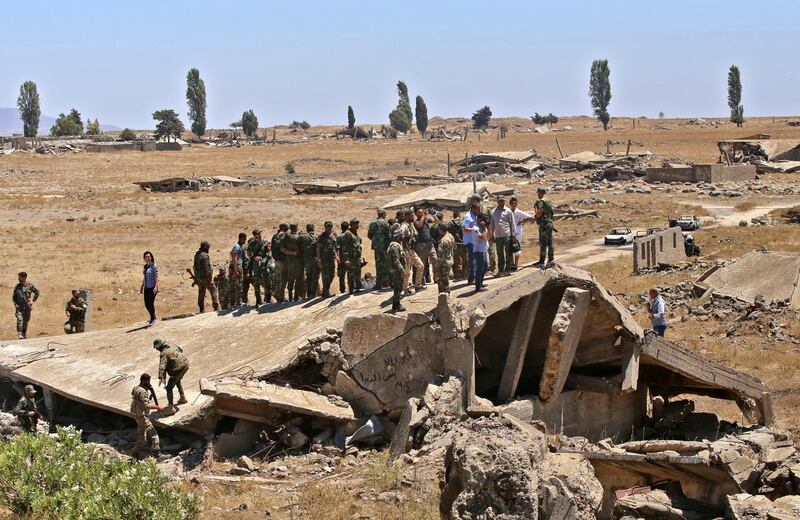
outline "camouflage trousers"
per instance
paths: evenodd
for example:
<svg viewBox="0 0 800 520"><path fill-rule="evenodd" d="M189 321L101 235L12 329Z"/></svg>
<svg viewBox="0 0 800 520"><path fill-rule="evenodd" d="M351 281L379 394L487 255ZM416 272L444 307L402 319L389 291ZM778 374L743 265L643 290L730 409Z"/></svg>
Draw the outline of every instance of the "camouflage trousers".
<svg viewBox="0 0 800 520"><path fill-rule="evenodd" d="M328 260L322 258L322 264L320 271L322 282L322 296L330 296L330 287L333 281L335 273L335 259L332 258Z"/></svg>
<svg viewBox="0 0 800 520"><path fill-rule="evenodd" d="M454 252L453 273L453 278L456 279L466 278L470 268L469 252L464 244L456 244Z"/></svg>
<svg viewBox="0 0 800 520"><path fill-rule="evenodd" d="M339 281L339 293L346 293L346 280L347 270L345 266L340 262L337 266L336 271Z"/></svg>
<svg viewBox="0 0 800 520"><path fill-rule="evenodd" d="M405 249L406 267L404 271L403 280L404 289L409 287L411 281L412 273L414 273L414 286L418 288L422 286L424 278L424 265L422 261L412 248Z"/></svg>
<svg viewBox="0 0 800 520"><path fill-rule="evenodd" d="M200 314L205 311L205 298L206 292L210 293L212 302L212 306L215 311L219 310L219 296L217 292L217 289L210 276L205 279L197 279L196 283L198 290L198 297L197 302Z"/></svg>
<svg viewBox="0 0 800 520"><path fill-rule="evenodd" d="M220 305L220 308L224 310L230 307L229 283L226 279L223 284L216 286L218 296Z"/></svg>
<svg viewBox="0 0 800 520"><path fill-rule="evenodd" d="M552 222L550 223L540 224L539 229L540 254L539 261L544 263L546 257L548 262L554 262L553 226Z"/></svg>
<svg viewBox="0 0 800 520"><path fill-rule="evenodd" d="M25 309L16 309L15 313L16 321L16 329L19 336L23 338L27 336L27 332L28 324L30 320L31 316L31 308Z"/></svg>
<svg viewBox="0 0 800 520"><path fill-rule="evenodd" d="M434 274L437 284L439 293L443 292L448 293L450 292L450 273L453 262L447 260L437 259L434 265Z"/></svg>
<svg viewBox="0 0 800 520"><path fill-rule="evenodd" d="M273 281L273 295L277 302L282 302L285 298L286 289L288 282L287 260L276 260L275 263L276 268Z"/></svg>
<svg viewBox="0 0 800 520"><path fill-rule="evenodd" d="M377 286L388 287L390 284L389 275L390 277L387 249L383 247L378 247L374 252Z"/></svg>
<svg viewBox="0 0 800 520"><path fill-rule="evenodd" d="M38 415L29 416L31 415L24 415L22 416L18 416L18 419L23 430L30 433L36 433L38 426Z"/></svg>
<svg viewBox="0 0 800 520"><path fill-rule="evenodd" d="M307 298L314 298L318 295L319 287L320 271L319 267L316 263L315 259L304 259L304 269L305 277L304 281L305 289L305 294Z"/></svg>
<svg viewBox="0 0 800 520"><path fill-rule="evenodd" d="M390 270L389 275L390 284L393 291L392 301L393 309L399 308L403 290L405 289L404 284L404 271L398 271Z"/></svg>
<svg viewBox="0 0 800 520"><path fill-rule="evenodd" d="M166 391L168 402L169 404L173 404L173 388L177 387L180 398L185 399L184 390L182 384L182 380L189 368L188 363L184 368L174 374L170 375L166 385Z"/></svg>
<svg viewBox="0 0 800 520"><path fill-rule="evenodd" d="M70 331L67 333L71 334L76 333L81 333L85 331L85 319L74 319L70 318L67 323L69 326Z"/></svg>
<svg viewBox="0 0 800 520"><path fill-rule="evenodd" d="M351 262L346 268L346 272L348 288L349 293L353 293L357 290L361 290L361 268L360 261L356 260Z"/></svg>
<svg viewBox="0 0 800 520"><path fill-rule="evenodd" d="M267 264L266 266L258 265L254 268L253 275L253 286L257 305L263 302L270 302L273 289L274 271L274 265ZM261 290L262 286L264 295L263 301L261 297Z"/></svg>
<svg viewBox="0 0 800 520"><path fill-rule="evenodd" d="M287 276L288 280L287 287L290 299L297 299L302 298L305 294L304 266L302 258L296 257L289 257L287 260Z"/></svg>
<svg viewBox="0 0 800 520"><path fill-rule="evenodd" d="M237 306L241 304L242 300L243 272L241 265L238 269L235 275L232 266L230 270L229 283L229 300L231 306Z"/></svg>
<svg viewBox="0 0 800 520"><path fill-rule="evenodd" d="M151 451L160 451L160 440L156 431L148 417L144 416L137 416L135 418L137 425L136 442L132 452L135 455L141 452L145 447L149 439Z"/></svg>

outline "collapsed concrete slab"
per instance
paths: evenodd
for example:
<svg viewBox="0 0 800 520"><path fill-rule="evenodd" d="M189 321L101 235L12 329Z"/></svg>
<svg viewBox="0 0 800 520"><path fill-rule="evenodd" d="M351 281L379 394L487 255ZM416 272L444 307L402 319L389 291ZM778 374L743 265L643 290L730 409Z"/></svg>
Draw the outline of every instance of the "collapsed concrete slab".
<svg viewBox="0 0 800 520"><path fill-rule="evenodd" d="M419 205L434 206L440 209L459 210L468 210L468 198L474 193L477 186L477 193L482 199L487 200L496 195L510 195L514 194L514 189L504 186L488 182L477 182L475 186L470 182L433 186L401 196L382 207L385 209L390 210L404 209Z"/></svg>
<svg viewBox="0 0 800 520"><path fill-rule="evenodd" d="M728 165L724 164L697 164L691 166L650 168L646 169L646 182L651 183L657 182L664 183L676 182L681 183L695 183L706 182L710 183L735 182L757 179L757 170L755 165L747 164Z"/></svg>
<svg viewBox="0 0 800 520"><path fill-rule="evenodd" d="M800 308L800 291L798 291L798 282L800 278L800 254L788 252L753 251L723 267L717 266L703 274L695 283L704 289L709 289L715 294L752 303L758 300L768 305L774 302L784 302L793 308ZM760 272L759 276L753 275Z"/></svg>
<svg viewBox="0 0 800 520"><path fill-rule="evenodd" d="M766 139L747 139L725 140L717 142L720 153L720 162L729 163L735 163L750 162L754 160L779 161L783 160L796 161L800 160L800 140L794 139Z"/></svg>
<svg viewBox="0 0 800 520"><path fill-rule="evenodd" d="M304 193L308 194L341 193L350 192L358 190L369 190L381 188L387 188L391 186L391 180L386 180L374 179L372 180L357 181L337 180L322 180L306 182L296 182L292 184L292 188L296 193L300 194Z"/></svg>

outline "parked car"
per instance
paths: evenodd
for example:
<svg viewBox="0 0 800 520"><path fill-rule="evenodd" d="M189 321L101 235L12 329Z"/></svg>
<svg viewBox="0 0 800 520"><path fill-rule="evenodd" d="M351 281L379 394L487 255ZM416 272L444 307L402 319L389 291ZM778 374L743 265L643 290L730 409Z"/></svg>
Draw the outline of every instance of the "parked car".
<svg viewBox="0 0 800 520"><path fill-rule="evenodd" d="M680 227L682 231L694 231L700 229L701 226L699 218L693 215L685 215L680 217L677 219L669 219L669 224L671 228L676 226Z"/></svg>
<svg viewBox="0 0 800 520"><path fill-rule="evenodd" d="M613 228L611 232L604 237L604 245L624 245L632 243L635 236L633 232L630 228Z"/></svg>

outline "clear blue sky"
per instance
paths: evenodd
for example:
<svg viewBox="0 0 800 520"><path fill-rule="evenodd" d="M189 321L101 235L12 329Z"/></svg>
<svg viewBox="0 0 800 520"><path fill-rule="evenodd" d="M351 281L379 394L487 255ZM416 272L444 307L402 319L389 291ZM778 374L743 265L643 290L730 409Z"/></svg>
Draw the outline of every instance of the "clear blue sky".
<svg viewBox="0 0 800 520"><path fill-rule="evenodd" d="M395 81L406 79L412 96L423 95L431 116L463 116L488 103L496 116L528 116L535 111L569 115L590 113L587 95L588 71L593 58L609 59L612 85L611 115L655 117L661 109L670 117L727 115L726 73L733 62L742 70L745 115L797 115L800 111L798 72L800 2L792 0L766 2L705 0L659 2L609 1L368 1L241 2L229 1L23 1L3 3L0 36L0 107L14 107L20 82L30 79L38 84L44 114L55 115L75 106L81 113L111 125L152 128L151 112L164 107L176 108L186 120L185 79L188 68L198 67L207 87L209 127L224 127L252 107L264 126L304 119L314 124L346 123L346 106L352 104L359 122L381 123L396 103Z"/></svg>

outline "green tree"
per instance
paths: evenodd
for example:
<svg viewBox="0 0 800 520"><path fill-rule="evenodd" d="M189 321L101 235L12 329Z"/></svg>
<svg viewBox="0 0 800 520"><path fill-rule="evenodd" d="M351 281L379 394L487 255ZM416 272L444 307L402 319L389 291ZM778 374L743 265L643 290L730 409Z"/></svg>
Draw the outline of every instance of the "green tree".
<svg viewBox="0 0 800 520"><path fill-rule="evenodd" d="M186 96L189 109L189 118L191 122L191 131L199 138L205 134L207 121L206 120L206 110L207 106L206 97L206 91L204 82L200 77L198 69L192 67L187 74L187 85Z"/></svg>
<svg viewBox="0 0 800 520"><path fill-rule="evenodd" d="M159 140L163 138L167 140L171 138L179 139L185 130L185 128L177 113L172 109L163 109L153 113L152 116L154 120L158 121L155 132L155 137Z"/></svg>
<svg viewBox="0 0 800 520"><path fill-rule="evenodd" d="M397 107L389 114L390 125L399 132L405 133L411 128L413 115L410 104L407 86L403 80L397 82L397 89L399 98Z"/></svg>
<svg viewBox="0 0 800 520"><path fill-rule="evenodd" d="M742 86L741 83L740 71L736 65L731 65L728 74L728 104L731 111L730 121L736 123L737 127L741 127L744 121L744 109L741 103Z"/></svg>
<svg viewBox="0 0 800 520"><path fill-rule="evenodd" d="M607 59L601 60L594 60L591 67L590 75L589 96L594 114L603 125L604 130L607 130L610 119L608 108L611 98L610 72Z"/></svg>
<svg viewBox="0 0 800 520"><path fill-rule="evenodd" d="M352 106L348 106L348 129L353 129L355 125L356 120Z"/></svg>
<svg viewBox="0 0 800 520"><path fill-rule="evenodd" d="M93 121L87 119L86 132L87 135L99 135L101 132L100 125L97 118Z"/></svg>
<svg viewBox="0 0 800 520"><path fill-rule="evenodd" d="M422 97L418 95L415 101L415 109L416 125L418 130L422 135L427 130L428 124L428 118L427 107Z"/></svg>
<svg viewBox="0 0 800 520"><path fill-rule="evenodd" d="M40 105L40 100L36 84L32 81L25 81L20 87L20 93L17 102L18 108L23 125L23 135L26 137L34 137L37 135L41 112Z"/></svg>
<svg viewBox="0 0 800 520"><path fill-rule="evenodd" d="M249 137L254 137L258 129L258 121L254 111L251 109L243 113L241 120L241 126L245 134Z"/></svg>
<svg viewBox="0 0 800 520"><path fill-rule="evenodd" d="M489 106L485 106L475 112L472 116L473 123L473 127L477 129L489 127L488 126L492 116L492 112Z"/></svg>
<svg viewBox="0 0 800 520"><path fill-rule="evenodd" d="M120 140L125 141L129 141L136 140L136 135L134 131L128 128L124 128L120 133L119 136L118 136Z"/></svg>
<svg viewBox="0 0 800 520"><path fill-rule="evenodd" d="M80 113L74 108L72 108L69 114L60 113L54 124L50 130L51 135L56 136L75 136L83 134L83 124Z"/></svg>

